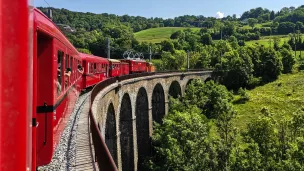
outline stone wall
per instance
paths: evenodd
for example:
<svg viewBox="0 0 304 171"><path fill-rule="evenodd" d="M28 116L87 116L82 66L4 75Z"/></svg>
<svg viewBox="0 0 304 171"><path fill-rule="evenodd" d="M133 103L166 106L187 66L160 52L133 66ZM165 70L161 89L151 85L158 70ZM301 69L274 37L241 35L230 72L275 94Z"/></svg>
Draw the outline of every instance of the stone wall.
<svg viewBox="0 0 304 171"><path fill-rule="evenodd" d="M92 111L97 123L114 160L117 165L119 170L142 170L142 164L144 157L151 154L151 139L153 132L153 121L161 123L162 117L168 113L168 108L169 94L176 97L178 95L183 95L189 82L194 79L200 79L204 81L211 76L212 71L198 71L181 73L183 72L157 74L152 76L142 77L130 79L115 83L110 85L101 91L96 97L92 106Z"/></svg>

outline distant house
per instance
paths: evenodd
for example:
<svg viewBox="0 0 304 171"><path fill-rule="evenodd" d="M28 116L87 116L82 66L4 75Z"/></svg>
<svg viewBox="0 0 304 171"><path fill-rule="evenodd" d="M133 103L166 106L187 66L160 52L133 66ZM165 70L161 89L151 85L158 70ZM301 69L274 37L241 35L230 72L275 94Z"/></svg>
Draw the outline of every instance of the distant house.
<svg viewBox="0 0 304 171"><path fill-rule="evenodd" d="M71 28L70 26L65 26L63 27L65 31L71 32L75 32L76 30Z"/></svg>
<svg viewBox="0 0 304 171"><path fill-rule="evenodd" d="M58 28L62 28L60 29L68 32L76 32L76 30L72 28L68 25L64 24L55 24L60 27Z"/></svg>

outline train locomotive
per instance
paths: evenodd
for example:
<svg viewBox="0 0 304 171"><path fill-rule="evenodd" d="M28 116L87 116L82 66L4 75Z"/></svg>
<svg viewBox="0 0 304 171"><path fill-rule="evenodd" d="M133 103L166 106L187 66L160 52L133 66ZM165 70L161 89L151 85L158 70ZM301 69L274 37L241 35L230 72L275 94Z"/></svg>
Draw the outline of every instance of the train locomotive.
<svg viewBox="0 0 304 171"><path fill-rule="evenodd" d="M59 141L69 117L73 111L75 103L82 90L86 89L93 86L102 81L111 77L116 77L129 74L155 71L154 66L144 60L134 59L125 59L121 60L104 58L88 54L78 52L76 48L72 45L56 25L45 15L37 9L34 9L33 16L33 100L32 104L33 110L32 117L33 121L32 134L32 169L35 171L36 167L46 165L50 163L55 149Z"/></svg>

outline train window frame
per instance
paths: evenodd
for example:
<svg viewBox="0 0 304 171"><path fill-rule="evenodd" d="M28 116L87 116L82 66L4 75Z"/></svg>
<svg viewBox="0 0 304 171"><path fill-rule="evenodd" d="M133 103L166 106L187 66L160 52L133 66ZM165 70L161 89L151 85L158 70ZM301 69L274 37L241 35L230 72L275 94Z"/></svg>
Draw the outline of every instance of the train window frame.
<svg viewBox="0 0 304 171"><path fill-rule="evenodd" d="M73 70L75 74L74 75L74 81L78 80L77 79L77 72L78 74L77 69L77 59L76 58L72 58L74 59L74 64L73 62L74 66L75 69Z"/></svg>
<svg viewBox="0 0 304 171"><path fill-rule="evenodd" d="M68 67L69 69L69 62L70 64L69 60L69 56L67 53L65 56L65 63L66 61L65 66L65 72ZM67 82L66 81L64 85L65 89L66 90L70 84L70 78L66 76L65 75L65 79Z"/></svg>
<svg viewBox="0 0 304 171"><path fill-rule="evenodd" d="M64 63L63 65L64 57L64 52L60 50L58 50L57 53L57 79L56 83L57 87L57 91L56 92L58 98L63 92L65 90L63 89L64 75ZM58 70L59 67L59 72ZM59 65L60 63L60 67Z"/></svg>
<svg viewBox="0 0 304 171"><path fill-rule="evenodd" d="M69 55L67 53L65 56L65 68L66 70L69 66Z"/></svg>
<svg viewBox="0 0 304 171"><path fill-rule="evenodd" d="M70 81L69 85L73 84L72 83L73 80L74 82L74 74L73 67L74 69L73 64L73 58L74 57L70 56L70 68L71 70Z"/></svg>

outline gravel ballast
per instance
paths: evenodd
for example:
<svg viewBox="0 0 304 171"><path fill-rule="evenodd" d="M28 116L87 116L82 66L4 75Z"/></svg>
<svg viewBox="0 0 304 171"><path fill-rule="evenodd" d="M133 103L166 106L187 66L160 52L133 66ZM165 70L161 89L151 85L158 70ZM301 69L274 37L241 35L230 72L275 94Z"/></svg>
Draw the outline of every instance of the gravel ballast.
<svg viewBox="0 0 304 171"><path fill-rule="evenodd" d="M59 143L56 148L51 163L45 166L40 167L39 166L38 171L70 171L75 170L75 167L72 167L75 165L76 149L76 139L78 123L79 117L83 107L86 100L89 96L91 92L89 92L79 96L78 100L75 105L73 112L70 117L64 130Z"/></svg>

